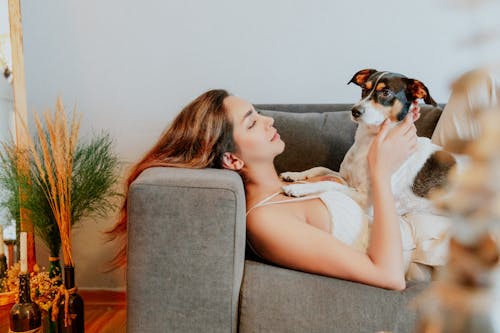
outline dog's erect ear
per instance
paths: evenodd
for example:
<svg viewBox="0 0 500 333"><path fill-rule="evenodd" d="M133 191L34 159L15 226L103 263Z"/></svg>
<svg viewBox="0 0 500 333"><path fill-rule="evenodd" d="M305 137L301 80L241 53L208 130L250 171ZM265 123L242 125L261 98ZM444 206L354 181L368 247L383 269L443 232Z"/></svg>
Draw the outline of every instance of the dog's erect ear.
<svg viewBox="0 0 500 333"><path fill-rule="evenodd" d="M429 105L437 106L437 104L431 96L428 90L428 89L421 81L413 79L405 79L407 84L407 90L412 100L423 99L426 104L431 104Z"/></svg>
<svg viewBox="0 0 500 333"><path fill-rule="evenodd" d="M358 71L347 84L353 83L359 86L362 86L368 79L373 73L377 72L377 70L373 69L364 69L359 71Z"/></svg>

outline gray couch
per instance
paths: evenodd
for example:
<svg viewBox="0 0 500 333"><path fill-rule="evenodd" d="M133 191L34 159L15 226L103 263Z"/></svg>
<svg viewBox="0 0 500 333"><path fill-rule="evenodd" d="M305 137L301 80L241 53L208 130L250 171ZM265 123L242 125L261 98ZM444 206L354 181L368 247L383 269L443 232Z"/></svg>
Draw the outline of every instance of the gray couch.
<svg viewBox="0 0 500 333"><path fill-rule="evenodd" d="M127 293L127 332L374 332L382 330L396 332L412 332L417 315L407 306L411 299L429 285L425 283L408 283L405 291L390 291L352 282L302 272L280 267L260 260L245 246L245 196L242 182L238 174L227 170L204 169L155 168L144 171L131 186L129 196ZM350 120L349 104L312 104L308 105L256 105L263 113L274 117L276 126L286 144L285 152L276 159L276 166L279 172L286 170L301 170L320 165L336 170L353 141L355 126ZM419 135L430 137L440 115L440 109L424 107L417 125Z"/></svg>

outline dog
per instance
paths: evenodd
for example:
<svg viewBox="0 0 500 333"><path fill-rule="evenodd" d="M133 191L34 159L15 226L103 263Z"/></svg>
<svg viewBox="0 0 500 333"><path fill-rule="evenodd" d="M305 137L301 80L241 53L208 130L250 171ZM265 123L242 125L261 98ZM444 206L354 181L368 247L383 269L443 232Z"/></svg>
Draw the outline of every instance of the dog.
<svg viewBox="0 0 500 333"><path fill-rule="evenodd" d="M430 105L437 106L428 89L421 81L409 78L401 74L390 72L383 72L372 69L364 69L357 72L347 84L353 83L362 88L361 100L352 107L351 114L352 120L358 124L353 145L348 151L341 164L339 174L326 168L319 167L301 172L289 172L281 174L282 179L289 181L298 181L319 176L331 175L342 178L351 189L346 189L346 186L331 182L323 182L311 183L306 186L299 184L294 184L282 187L285 193L292 196L301 196L330 189L341 190L353 198L361 207L367 211L371 208L371 198L367 156L371 143L385 119L389 118L395 126L409 114L419 99ZM432 143L429 138L419 137L416 150L401 166L392 176L391 182L398 214L402 215L412 212L436 212L429 197L433 189L442 188L446 185L448 175L451 169L465 163L464 157L449 153L439 146Z"/></svg>

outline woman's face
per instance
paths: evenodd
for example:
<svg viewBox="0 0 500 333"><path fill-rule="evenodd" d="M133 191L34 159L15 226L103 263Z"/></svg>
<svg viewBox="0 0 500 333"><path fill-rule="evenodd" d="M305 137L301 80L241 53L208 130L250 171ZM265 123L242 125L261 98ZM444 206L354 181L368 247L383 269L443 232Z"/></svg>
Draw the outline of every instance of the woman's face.
<svg viewBox="0 0 500 333"><path fill-rule="evenodd" d="M283 152L285 145L277 131L273 126L274 119L270 117L264 116L256 112L252 104L236 96L230 96L225 98L224 105L228 113L233 125L233 133L236 150L236 154L247 165L263 162L272 162L276 156Z"/></svg>

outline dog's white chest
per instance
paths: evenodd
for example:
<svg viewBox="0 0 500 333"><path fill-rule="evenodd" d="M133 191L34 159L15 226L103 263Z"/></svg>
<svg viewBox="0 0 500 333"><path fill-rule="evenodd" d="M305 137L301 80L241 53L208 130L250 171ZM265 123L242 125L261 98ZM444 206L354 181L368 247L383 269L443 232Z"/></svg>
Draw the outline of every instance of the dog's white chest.
<svg viewBox="0 0 500 333"><path fill-rule="evenodd" d="M412 185L415 178L431 154L440 149L440 147L434 144L427 138L419 137L416 152L409 157L393 175L391 179L392 189L395 196L399 214L412 210L418 210L418 207L423 206L427 209L428 205L428 201L418 197L412 192ZM354 144L345 156L340 168L340 173L350 186L366 196L365 202L368 207L370 200L370 181L368 171L368 162L367 158L373 136L361 135L364 133L356 133L356 139Z"/></svg>
<svg viewBox="0 0 500 333"><path fill-rule="evenodd" d="M368 153L373 137L363 136L358 137L358 132L356 135L356 139L353 145L346 154L346 155L340 167L340 175L350 186L363 193L367 193L369 189L368 161L367 160Z"/></svg>

